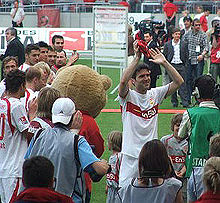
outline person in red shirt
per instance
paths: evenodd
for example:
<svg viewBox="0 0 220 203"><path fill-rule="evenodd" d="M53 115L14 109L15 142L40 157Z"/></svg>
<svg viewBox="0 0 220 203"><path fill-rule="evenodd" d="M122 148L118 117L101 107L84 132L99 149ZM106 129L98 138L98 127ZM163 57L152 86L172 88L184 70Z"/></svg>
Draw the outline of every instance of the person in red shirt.
<svg viewBox="0 0 220 203"><path fill-rule="evenodd" d="M178 10L177 6L174 3L173 5L173 0L168 0L170 1L167 1L164 5L163 9L165 13L166 19L166 27L168 31L170 25L173 25L175 28L175 24L176 16L175 18L176 13Z"/></svg>
<svg viewBox="0 0 220 203"><path fill-rule="evenodd" d="M209 16L210 12L209 10L205 10L204 13L200 18L200 22L202 31L207 32L208 28L208 24L207 17Z"/></svg>
<svg viewBox="0 0 220 203"><path fill-rule="evenodd" d="M119 2L119 5L124 6L130 8L130 7L129 3L125 0L121 0L123 1Z"/></svg>
<svg viewBox="0 0 220 203"><path fill-rule="evenodd" d="M52 162L48 159L46 157L40 156L36 156L29 159L28 159L24 162L23 167L22 169L23 173L22 179L25 187L25 190L21 192L18 196L14 198L14 199L10 201L14 203L29 202L36 202L34 203L41 202L52 202L69 203L73 203L73 202L72 198L57 192L53 189L54 185L54 166Z"/></svg>

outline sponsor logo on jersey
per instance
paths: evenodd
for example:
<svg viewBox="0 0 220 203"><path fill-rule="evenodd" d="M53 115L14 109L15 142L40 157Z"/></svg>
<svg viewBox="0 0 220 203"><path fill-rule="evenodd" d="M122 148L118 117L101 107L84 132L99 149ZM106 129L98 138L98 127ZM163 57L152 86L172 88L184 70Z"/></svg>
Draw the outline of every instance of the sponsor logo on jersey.
<svg viewBox="0 0 220 203"><path fill-rule="evenodd" d="M5 149L6 148L5 143L0 143L0 149Z"/></svg>
<svg viewBox="0 0 220 203"><path fill-rule="evenodd" d="M185 158L187 157L183 156L171 156L171 158L174 164L175 163L185 163Z"/></svg>
<svg viewBox="0 0 220 203"><path fill-rule="evenodd" d="M24 116L19 119L22 124L25 125L23 124L28 124L28 122L25 116Z"/></svg>
<svg viewBox="0 0 220 203"><path fill-rule="evenodd" d="M141 117L145 119L149 119L153 117L158 114L158 104L149 109L144 110L142 111L139 106L136 105L130 102L127 102L127 106L126 111L136 115L137 116Z"/></svg>
<svg viewBox="0 0 220 203"><path fill-rule="evenodd" d="M153 98L150 98L150 104L153 105L154 105L154 101L155 102Z"/></svg>

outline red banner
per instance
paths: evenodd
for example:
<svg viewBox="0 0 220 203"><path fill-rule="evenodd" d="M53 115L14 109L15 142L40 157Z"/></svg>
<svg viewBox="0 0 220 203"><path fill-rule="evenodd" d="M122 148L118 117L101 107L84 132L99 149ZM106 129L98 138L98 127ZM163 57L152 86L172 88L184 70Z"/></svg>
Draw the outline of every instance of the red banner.
<svg viewBox="0 0 220 203"><path fill-rule="evenodd" d="M64 38L65 43L64 45L64 49L71 50L85 50L85 35L85 31L50 31L49 34L49 40L51 45L52 43L52 37L57 34L58 35L62 35Z"/></svg>
<svg viewBox="0 0 220 203"><path fill-rule="evenodd" d="M52 28L59 27L60 27L60 10L58 9L39 9L38 11L37 9L38 21L38 27L43 27L47 28L54 27Z"/></svg>

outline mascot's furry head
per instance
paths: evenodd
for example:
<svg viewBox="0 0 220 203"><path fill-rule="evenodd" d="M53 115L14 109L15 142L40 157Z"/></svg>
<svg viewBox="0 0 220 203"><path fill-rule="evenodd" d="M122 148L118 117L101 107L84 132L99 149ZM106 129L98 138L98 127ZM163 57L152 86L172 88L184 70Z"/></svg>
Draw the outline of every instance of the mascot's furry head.
<svg viewBox="0 0 220 203"><path fill-rule="evenodd" d="M86 112L94 118L99 114L104 107L107 101L106 91L110 88L112 82L109 77L105 75L101 75L95 71L88 67L84 65L76 65L68 67L62 68L60 69L56 78L52 83L52 87L60 91L63 95L63 96L71 98L75 102L77 109Z"/></svg>

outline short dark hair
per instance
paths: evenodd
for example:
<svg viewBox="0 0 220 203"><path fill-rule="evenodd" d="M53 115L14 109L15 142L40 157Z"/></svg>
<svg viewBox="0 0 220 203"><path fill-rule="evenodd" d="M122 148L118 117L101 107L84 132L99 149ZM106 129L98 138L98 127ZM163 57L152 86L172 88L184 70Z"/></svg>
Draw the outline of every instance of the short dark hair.
<svg viewBox="0 0 220 203"><path fill-rule="evenodd" d="M183 22L188 21L190 21L192 24L193 21L191 17L190 16L186 16L183 18Z"/></svg>
<svg viewBox="0 0 220 203"><path fill-rule="evenodd" d="M174 131L174 125L179 124L180 124L182 120L183 114L177 113L179 114L175 114L172 118L171 123L171 130Z"/></svg>
<svg viewBox="0 0 220 203"><path fill-rule="evenodd" d="M63 52L66 58L67 56L66 51L64 50L58 50L57 53L59 53Z"/></svg>
<svg viewBox="0 0 220 203"><path fill-rule="evenodd" d="M51 51L56 52L56 51L53 47L49 45L48 47L48 51Z"/></svg>
<svg viewBox="0 0 220 203"><path fill-rule="evenodd" d="M42 156L36 156L26 160L25 161L23 165L23 180L26 188L27 187L49 187L50 185L53 180L54 172L54 166L52 162L47 158Z"/></svg>
<svg viewBox="0 0 220 203"><path fill-rule="evenodd" d="M152 33L152 31L149 30L145 31L144 35L145 34L149 34L150 36L154 35Z"/></svg>
<svg viewBox="0 0 220 203"><path fill-rule="evenodd" d="M5 32L10 31L12 36L17 37L17 31L14 27L10 27L6 29Z"/></svg>
<svg viewBox="0 0 220 203"><path fill-rule="evenodd" d="M14 93L18 92L18 91L21 86L21 85L25 85L25 73L22 71L17 69L12 71L11 71L7 74L5 79L6 91L11 92L9 93Z"/></svg>
<svg viewBox="0 0 220 203"><path fill-rule="evenodd" d="M3 59L2 64L2 69L4 70L5 65L9 62L13 60L13 62L14 60L16 64L18 67L18 58L13 56L7 56L7 57Z"/></svg>
<svg viewBox="0 0 220 203"><path fill-rule="evenodd" d="M177 33L175 32L180 32L180 28L175 28L172 30L172 34Z"/></svg>
<svg viewBox="0 0 220 203"><path fill-rule="evenodd" d="M54 35L52 38L52 43L54 46L55 42L55 41L57 38L60 39L64 40L63 36L59 35Z"/></svg>
<svg viewBox="0 0 220 203"><path fill-rule="evenodd" d="M47 43L43 41L39 41L36 45L40 47L41 48L47 48L48 50L49 45Z"/></svg>
<svg viewBox="0 0 220 203"><path fill-rule="evenodd" d="M195 23L195 22L199 22L201 21L197 18L196 18L194 19L193 20L192 24L194 27Z"/></svg>
<svg viewBox="0 0 220 203"><path fill-rule="evenodd" d="M212 99L214 94L215 86L216 83L213 77L209 75L203 75L195 79L194 84L194 90L196 86L197 87L199 91L199 96L200 94L199 98L202 99Z"/></svg>
<svg viewBox="0 0 220 203"><path fill-rule="evenodd" d="M149 66L145 63L141 63L143 64L138 64L133 74L132 73L132 78L135 79L136 79L136 77L137 73L143 69L145 69L149 71L150 71L150 70Z"/></svg>
<svg viewBox="0 0 220 203"><path fill-rule="evenodd" d="M36 50L40 51L40 49L38 45L34 44L28 44L25 49L25 54L29 54L28 55L30 54L32 50Z"/></svg>

